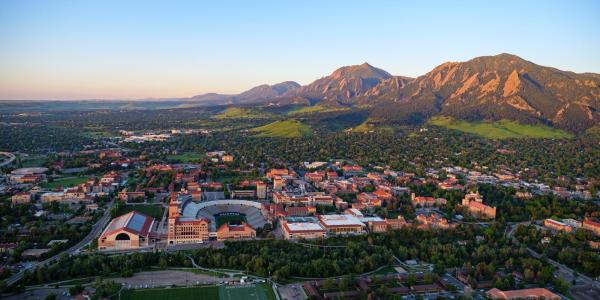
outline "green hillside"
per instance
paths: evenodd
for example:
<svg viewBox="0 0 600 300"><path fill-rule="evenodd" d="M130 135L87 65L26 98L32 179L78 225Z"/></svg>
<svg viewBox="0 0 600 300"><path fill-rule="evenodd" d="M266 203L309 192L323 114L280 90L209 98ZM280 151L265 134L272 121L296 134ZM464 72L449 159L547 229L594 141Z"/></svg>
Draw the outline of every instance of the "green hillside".
<svg viewBox="0 0 600 300"><path fill-rule="evenodd" d="M513 121L507 120L503 120L495 122L475 122L473 123L461 120L454 119L450 117L433 117L428 122L429 125L439 126L467 133L478 135L486 138L493 139L522 138L569 138L573 136L569 133L559 129L555 129L542 125L523 125Z"/></svg>
<svg viewBox="0 0 600 300"><path fill-rule="evenodd" d="M261 119L268 118L272 116L271 114L254 109L235 107L230 107L222 112L215 116L215 118L220 119Z"/></svg>
<svg viewBox="0 0 600 300"><path fill-rule="evenodd" d="M349 110L349 108L345 107L328 107L319 105L316 105L312 106L305 106L292 110L288 112L288 115L295 115L311 113L318 113L333 112Z"/></svg>
<svg viewBox="0 0 600 300"><path fill-rule="evenodd" d="M310 126L303 124L296 120L286 120L282 121L278 121L262 126L251 129L251 131L257 133L256 137L282 137L291 138L296 137L307 136L312 134L312 130Z"/></svg>

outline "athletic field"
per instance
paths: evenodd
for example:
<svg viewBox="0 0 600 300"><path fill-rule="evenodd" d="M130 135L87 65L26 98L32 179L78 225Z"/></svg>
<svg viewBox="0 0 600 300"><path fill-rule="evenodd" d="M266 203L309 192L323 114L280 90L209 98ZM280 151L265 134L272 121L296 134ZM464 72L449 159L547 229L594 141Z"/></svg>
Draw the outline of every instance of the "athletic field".
<svg viewBox="0 0 600 300"><path fill-rule="evenodd" d="M189 287L191 288L172 288L150 289L131 290L123 292L121 299L126 300L190 300L194 299L209 300L234 300L238 299L259 300L275 300L274 296L270 286L266 284L254 284L250 285L230 286Z"/></svg>
<svg viewBox="0 0 600 300"><path fill-rule="evenodd" d="M216 227L217 228L218 228L223 224L228 223L234 225L238 225L242 223L242 222L246 222L246 218L245 215L237 213L230 213L226 212L219 215L215 215Z"/></svg>

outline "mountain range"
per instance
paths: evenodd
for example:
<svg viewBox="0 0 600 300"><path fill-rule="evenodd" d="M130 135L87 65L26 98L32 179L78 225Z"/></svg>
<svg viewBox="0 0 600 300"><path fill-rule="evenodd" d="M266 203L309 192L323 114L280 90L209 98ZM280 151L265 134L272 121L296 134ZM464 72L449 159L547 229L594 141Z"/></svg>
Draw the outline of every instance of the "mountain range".
<svg viewBox="0 0 600 300"><path fill-rule="evenodd" d="M487 121L507 119L529 124L541 123L576 132L600 124L600 74L588 73L580 74L537 65L512 54L478 57L465 62L446 62L416 79L394 75L366 63L338 68L331 75L320 78L305 86L289 81L270 86L262 85L237 95L206 94L190 98L208 105L223 104L287 104L291 102L325 106L356 106L369 108L371 119L387 122L419 122L437 114L472 121Z"/></svg>

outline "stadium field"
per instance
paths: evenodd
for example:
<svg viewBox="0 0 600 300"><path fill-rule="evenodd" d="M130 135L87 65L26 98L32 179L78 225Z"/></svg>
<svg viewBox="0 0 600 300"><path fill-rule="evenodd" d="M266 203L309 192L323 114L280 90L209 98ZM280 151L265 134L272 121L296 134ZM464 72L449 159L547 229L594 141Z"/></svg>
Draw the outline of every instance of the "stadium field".
<svg viewBox="0 0 600 300"><path fill-rule="evenodd" d="M235 213L223 213L219 215L215 215L216 227L217 228L218 228L223 224L230 223L228 224L238 225L242 223L242 222L246 222L246 218L243 214Z"/></svg>

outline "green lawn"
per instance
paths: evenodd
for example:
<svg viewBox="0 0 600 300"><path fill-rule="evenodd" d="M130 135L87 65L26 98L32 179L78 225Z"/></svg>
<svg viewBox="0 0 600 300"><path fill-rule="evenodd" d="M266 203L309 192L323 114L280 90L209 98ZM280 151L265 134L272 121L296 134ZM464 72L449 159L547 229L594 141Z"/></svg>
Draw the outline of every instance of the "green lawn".
<svg viewBox="0 0 600 300"><path fill-rule="evenodd" d="M158 220L162 218L163 213L163 209L162 205L150 205L134 204L132 205L126 205L121 208L118 214L118 215L122 215L127 213L131 211L136 211L141 213L152 217Z"/></svg>
<svg viewBox="0 0 600 300"><path fill-rule="evenodd" d="M241 215L220 215L215 218L216 223L216 227L218 228L223 224L227 223L234 224L241 224L241 222L246 222L246 220L245 216Z"/></svg>
<svg viewBox="0 0 600 300"><path fill-rule="evenodd" d="M503 120L495 122L469 122L461 120L457 120L450 117L433 117L428 122L429 124L481 136L486 138L493 139L522 138L571 138L571 134L562 130L552 128L542 125L523 125L513 121L507 120Z"/></svg>
<svg viewBox="0 0 600 300"><path fill-rule="evenodd" d="M40 155L34 155L26 158L25 157L21 157L22 168L23 167L42 167L46 160L46 156Z"/></svg>
<svg viewBox="0 0 600 300"><path fill-rule="evenodd" d="M176 288L155 289L135 290L130 290L123 292L121 299L126 300L182 300L191 299L216 300L220 300L219 295L219 287L215 286L210 286L208 287Z"/></svg>
<svg viewBox="0 0 600 300"><path fill-rule="evenodd" d="M309 113L319 113L332 112L349 110L349 108L345 107L328 107L317 105L313 105L315 106L306 106L302 107L292 110L287 113L289 115L295 115Z"/></svg>
<svg viewBox="0 0 600 300"><path fill-rule="evenodd" d="M256 285L234 286L209 286L205 287L175 288L152 289L136 290L127 290L122 293L121 299L126 300L189 300L195 299L210 300L235 300L239 299L260 300L274 300L275 298L273 291L267 284L262 283Z"/></svg>
<svg viewBox="0 0 600 300"><path fill-rule="evenodd" d="M61 186L63 188L74 186L83 183L87 181L89 177L87 176L81 176L77 177L68 177L60 178L56 179L52 182L43 183L41 186L42 188L53 189L58 188L56 187Z"/></svg>
<svg viewBox="0 0 600 300"><path fill-rule="evenodd" d="M283 121L278 121L262 126L251 129L251 131L257 133L256 137L280 137L291 138L296 137L309 136L312 134L312 130L310 126L302 123L296 120L287 120Z"/></svg>
<svg viewBox="0 0 600 300"><path fill-rule="evenodd" d="M183 153L174 155L169 155L167 156L167 160L180 162L187 163L191 162L195 162L203 158L205 154L193 152L185 152L187 153Z"/></svg>

